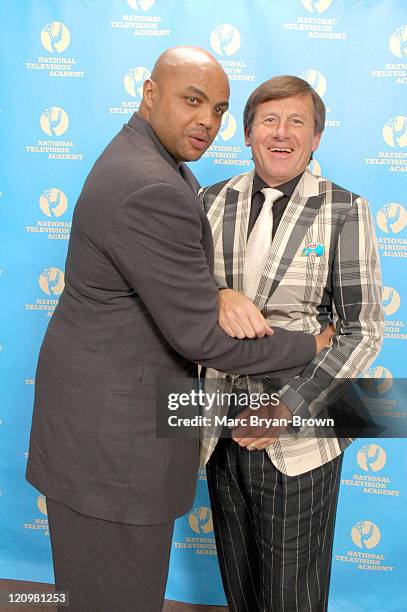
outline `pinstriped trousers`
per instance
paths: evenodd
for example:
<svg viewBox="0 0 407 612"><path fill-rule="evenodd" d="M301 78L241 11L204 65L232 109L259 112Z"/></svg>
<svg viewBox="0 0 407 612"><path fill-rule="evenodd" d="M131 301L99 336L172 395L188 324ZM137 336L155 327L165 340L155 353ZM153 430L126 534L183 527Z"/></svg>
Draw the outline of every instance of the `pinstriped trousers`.
<svg viewBox="0 0 407 612"><path fill-rule="evenodd" d="M343 455L322 466L299 476L286 476L275 468L265 451L247 451L229 438L219 440L214 452L207 465L207 473L218 555L224 589L231 612L325 612L327 608L334 528Z"/></svg>

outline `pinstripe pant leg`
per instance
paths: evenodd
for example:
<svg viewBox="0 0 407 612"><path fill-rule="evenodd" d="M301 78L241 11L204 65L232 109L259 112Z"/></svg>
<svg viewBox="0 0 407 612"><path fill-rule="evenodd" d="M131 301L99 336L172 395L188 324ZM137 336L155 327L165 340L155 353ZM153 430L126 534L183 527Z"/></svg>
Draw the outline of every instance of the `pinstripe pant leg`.
<svg viewBox="0 0 407 612"><path fill-rule="evenodd" d="M251 501L246 494L240 470L240 454L247 451L241 450L237 444L227 439L220 439L212 456L207 465L207 476L213 516L214 528L219 562L223 584L230 612L256 612L260 610L258 601L259 583L259 550L252 517Z"/></svg>
<svg viewBox="0 0 407 612"><path fill-rule="evenodd" d="M229 440L223 440L218 443L215 453L208 464L208 481L212 505L216 540L223 582L229 606L231 611L292 612L326 612L327 606L334 527L342 461L342 456L318 468L300 476L288 477L277 470L264 451L248 452Z"/></svg>
<svg viewBox="0 0 407 612"><path fill-rule="evenodd" d="M259 543L260 559L260 590L261 610L265 612L326 612L327 605L336 510L342 462L342 456L318 468L299 476L290 477L279 472L269 460L265 452L251 453L251 476L247 466L247 478L251 479L255 500L253 518L261 538ZM256 481L253 477L254 469L257 475ZM249 458L244 461L249 466Z"/></svg>

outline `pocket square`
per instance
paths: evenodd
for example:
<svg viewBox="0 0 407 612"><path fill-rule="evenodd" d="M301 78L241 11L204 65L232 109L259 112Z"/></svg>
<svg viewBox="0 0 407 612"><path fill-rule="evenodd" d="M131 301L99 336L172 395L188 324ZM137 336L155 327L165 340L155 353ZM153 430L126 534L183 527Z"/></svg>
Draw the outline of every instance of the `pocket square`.
<svg viewBox="0 0 407 612"><path fill-rule="evenodd" d="M319 243L313 242L306 244L301 253L301 255L307 257L311 255L318 257L322 256L325 252L325 246Z"/></svg>

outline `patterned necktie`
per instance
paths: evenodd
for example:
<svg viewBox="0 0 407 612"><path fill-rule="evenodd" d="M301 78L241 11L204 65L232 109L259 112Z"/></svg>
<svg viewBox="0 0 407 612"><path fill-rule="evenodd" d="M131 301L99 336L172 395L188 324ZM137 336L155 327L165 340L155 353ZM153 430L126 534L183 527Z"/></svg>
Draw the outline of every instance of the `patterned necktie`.
<svg viewBox="0 0 407 612"><path fill-rule="evenodd" d="M269 253L272 240L273 219L272 206L275 201L284 195L281 191L271 188L265 188L261 190L265 197L264 203L248 239L244 267L244 284L245 294L249 299L254 300L265 264Z"/></svg>

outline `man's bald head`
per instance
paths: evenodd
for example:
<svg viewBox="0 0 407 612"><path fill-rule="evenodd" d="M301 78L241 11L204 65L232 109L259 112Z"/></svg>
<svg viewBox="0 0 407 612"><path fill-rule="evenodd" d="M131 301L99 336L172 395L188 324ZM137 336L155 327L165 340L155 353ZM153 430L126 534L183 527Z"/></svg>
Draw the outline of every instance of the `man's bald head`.
<svg viewBox="0 0 407 612"><path fill-rule="evenodd" d="M148 121L166 149L178 161L190 161L198 159L210 145L218 132L223 114L228 109L229 85L227 76L220 64L211 54L204 50L196 47L182 46L166 50L158 59L152 70L151 76L143 85L143 100L140 107L139 114Z"/></svg>
<svg viewBox="0 0 407 612"><path fill-rule="evenodd" d="M228 84L228 78L222 67L216 59L208 52L202 48L190 46L179 46L168 49L161 54L154 65L151 75L151 81L160 82L170 77L176 72L185 71L199 67L216 71L223 80Z"/></svg>

